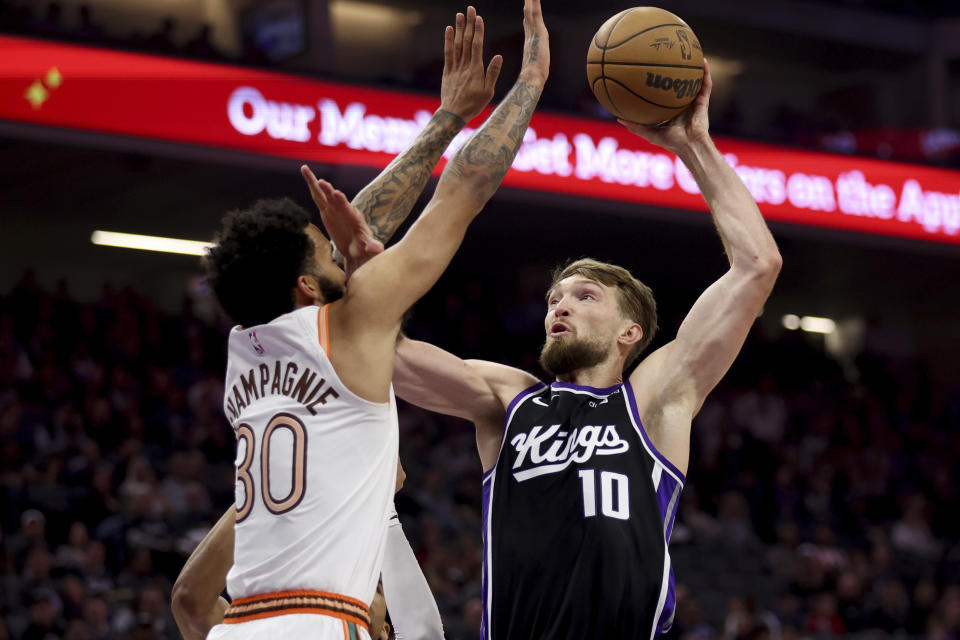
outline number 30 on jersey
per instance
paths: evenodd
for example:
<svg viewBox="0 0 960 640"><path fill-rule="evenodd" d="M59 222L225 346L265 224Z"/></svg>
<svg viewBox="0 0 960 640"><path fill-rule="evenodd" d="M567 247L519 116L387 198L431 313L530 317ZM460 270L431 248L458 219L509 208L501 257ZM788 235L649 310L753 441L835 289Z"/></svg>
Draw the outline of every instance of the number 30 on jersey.
<svg viewBox="0 0 960 640"><path fill-rule="evenodd" d="M262 499L268 511L275 515L280 515L293 509L301 502L306 488L306 457L307 433L304 424L294 415L287 413L279 413L271 419L263 433L259 454L260 462L259 472ZM237 484L243 486L244 492L243 504L237 501L237 523L242 522L251 512L256 494L254 476L251 470L256 450L256 439L254 430L247 423L238 425L236 432L239 450L244 449L243 458L237 466ZM288 430L292 437L291 485L289 493L285 497L276 498L271 490L270 475L271 444L274 437L279 434L280 430Z"/></svg>

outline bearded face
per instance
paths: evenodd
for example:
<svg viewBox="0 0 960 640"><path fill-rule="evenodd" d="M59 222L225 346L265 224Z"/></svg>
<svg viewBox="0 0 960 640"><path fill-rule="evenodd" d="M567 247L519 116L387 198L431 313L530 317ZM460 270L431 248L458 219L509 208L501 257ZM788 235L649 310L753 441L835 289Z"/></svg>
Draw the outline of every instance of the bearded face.
<svg viewBox="0 0 960 640"><path fill-rule="evenodd" d="M607 355L607 348L598 340L585 339L567 335L560 338L548 338L541 351L539 361L544 370L553 376L562 376L577 370L592 367L603 362Z"/></svg>
<svg viewBox="0 0 960 640"><path fill-rule="evenodd" d="M323 297L325 303L331 303L342 298L345 292L344 286L323 275L317 276L318 285Z"/></svg>

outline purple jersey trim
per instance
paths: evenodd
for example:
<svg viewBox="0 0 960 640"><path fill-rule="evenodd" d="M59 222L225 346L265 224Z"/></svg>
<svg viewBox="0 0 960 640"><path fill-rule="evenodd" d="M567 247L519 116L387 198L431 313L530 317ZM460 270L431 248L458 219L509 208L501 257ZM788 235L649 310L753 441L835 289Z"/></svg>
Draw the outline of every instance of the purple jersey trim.
<svg viewBox="0 0 960 640"><path fill-rule="evenodd" d="M482 529L483 551L482 580L481 586L482 596L482 614L480 632L480 640L486 640L490 637L488 628L489 624L487 613L488 609L488 596L487 589L489 585L489 578L490 569L488 566L489 557L488 552L490 543L487 532L488 526L489 510L491 505L492 495L491 488L492 482L486 482L486 478L482 485L483 496L482 499ZM489 471L493 472L495 467Z"/></svg>
<svg viewBox="0 0 960 640"><path fill-rule="evenodd" d="M583 391L598 395L609 395L617 390L620 386L620 384L605 388L598 388L570 383L556 381L551 384L551 388L556 389L563 389Z"/></svg>
<svg viewBox="0 0 960 640"><path fill-rule="evenodd" d="M657 637L664 633L668 632L672 628L675 615L676 601L676 591L674 574L672 565L669 574L669 584L667 596L663 611L657 623Z"/></svg>
<svg viewBox="0 0 960 640"><path fill-rule="evenodd" d="M649 438L642 424L636 402L633 390L629 382L622 385L626 392L627 405L637 425L639 432L650 452L668 469L679 478L680 482L685 484L685 476L662 453L658 451Z"/></svg>
<svg viewBox="0 0 960 640"><path fill-rule="evenodd" d="M506 437L509 424L514 410L519 403L532 392L541 390L548 386L544 383L540 381L520 392L511 400L506 409L505 420L499 451L502 451L503 443ZM483 473L482 480L485 481L493 472L496 468L500 457L498 452L497 460L491 468Z"/></svg>
<svg viewBox="0 0 960 640"><path fill-rule="evenodd" d="M666 539L669 541L669 533L672 528L672 516L676 511L676 503L680 501L678 499L671 505L671 501L678 490L681 486L675 479L668 474L662 474L659 485L656 489L658 503L661 514Z"/></svg>
<svg viewBox="0 0 960 640"><path fill-rule="evenodd" d="M513 411L516 406L523 398L527 394L535 390L538 390L539 387L546 388L546 384L540 381L539 381L520 392L511 400L506 409L506 416L504 428L506 430Z"/></svg>

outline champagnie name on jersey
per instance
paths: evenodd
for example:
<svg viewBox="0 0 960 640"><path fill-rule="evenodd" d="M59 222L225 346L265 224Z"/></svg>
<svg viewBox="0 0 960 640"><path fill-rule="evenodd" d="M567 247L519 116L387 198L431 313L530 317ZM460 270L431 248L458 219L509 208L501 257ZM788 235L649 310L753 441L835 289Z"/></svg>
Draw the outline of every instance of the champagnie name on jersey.
<svg viewBox="0 0 960 640"><path fill-rule="evenodd" d="M563 429L563 425L557 424L548 427L535 425L529 432L516 435L510 442L517 454L512 468L514 477L518 482L542 475L560 472L574 463L584 463L596 455L613 455L623 453L629 450L629 443L618 434L616 425L598 426L587 425L579 428Z"/></svg>
<svg viewBox="0 0 960 640"><path fill-rule="evenodd" d="M317 406L326 404L331 399L339 398L339 393L330 385L328 381L309 368L301 369L295 362L276 360L272 367L265 363L250 369L236 380L227 394L225 402L232 424L238 419L241 412L254 401L269 395L284 395L300 403L313 415L317 415Z"/></svg>

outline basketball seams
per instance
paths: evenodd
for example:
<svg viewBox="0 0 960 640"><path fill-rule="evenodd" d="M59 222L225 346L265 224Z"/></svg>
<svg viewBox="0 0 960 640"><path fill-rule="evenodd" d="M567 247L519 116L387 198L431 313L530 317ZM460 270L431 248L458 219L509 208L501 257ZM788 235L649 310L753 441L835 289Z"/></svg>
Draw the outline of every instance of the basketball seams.
<svg viewBox="0 0 960 640"><path fill-rule="evenodd" d="M619 16L619 17L616 21L611 27L607 34L607 42L613 29L625 15L633 10L628 9L621 12L612 18ZM594 46L598 47L599 49L603 49L603 47L599 42L598 38L599 34L599 30L598 33L594 35L593 42ZM609 22L610 20L606 21Z"/></svg>
<svg viewBox="0 0 960 640"><path fill-rule="evenodd" d="M613 100L606 82L606 75L604 69L605 58L610 39L616 27L632 11L628 10L623 12L617 20L611 27L607 34L606 40L603 46L599 47L602 53L600 64L601 62L600 78L604 80L603 85L609 103L619 117L626 117L616 105Z"/></svg>
<svg viewBox="0 0 960 640"><path fill-rule="evenodd" d="M703 70L703 65L682 65L661 63L629 62L609 61L602 64L612 66L645 66L663 68L675 68L695 70ZM588 61L587 65L596 64L601 64L599 61Z"/></svg>
<svg viewBox="0 0 960 640"><path fill-rule="evenodd" d="M668 27L682 27L688 30L690 30L688 25L681 23L667 23L653 26L633 34L622 41L614 44L613 45L609 44L609 35L604 46L599 48L604 50L616 48L643 34L656 29ZM611 28L611 36L612 34L613 28Z"/></svg>

